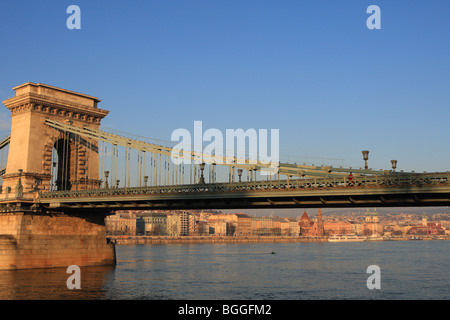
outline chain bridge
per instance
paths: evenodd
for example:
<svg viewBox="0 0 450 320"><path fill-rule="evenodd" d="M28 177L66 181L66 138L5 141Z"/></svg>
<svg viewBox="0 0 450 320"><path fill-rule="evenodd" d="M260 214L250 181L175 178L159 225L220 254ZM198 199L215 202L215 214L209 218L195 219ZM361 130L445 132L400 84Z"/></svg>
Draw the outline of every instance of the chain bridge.
<svg viewBox="0 0 450 320"><path fill-rule="evenodd" d="M70 259L59 259L57 253L45 258L31 260L13 248L28 235L36 234L37 239L52 235L58 244L74 232L67 225L76 225L78 241L86 242L86 235L97 234L89 239L94 244L104 241L102 218L114 210L165 209L207 209L350 207L445 206L450 202L450 172L421 173L397 171L395 160L391 160L391 168L384 170L368 169L368 151L362 151L365 167L358 169L340 166L301 164L280 161L275 164L238 156L211 155L196 151L178 151L172 146L155 139L142 138L100 127L101 120L110 112L98 107L99 98L43 84L29 82L14 88L16 96L2 102L11 112L11 134L0 142L0 150L3 167L0 171L2 182L0 198L0 238L14 250L8 257L0 258L0 268L21 268L66 265ZM115 259L107 243L90 255L86 247L81 248L69 241L73 246L72 256L78 256L87 265L109 263ZM42 249L36 240L30 247L36 246L37 252ZM3 165L4 153L8 161ZM174 157L184 161L173 162ZM29 253L34 257L42 253Z"/></svg>

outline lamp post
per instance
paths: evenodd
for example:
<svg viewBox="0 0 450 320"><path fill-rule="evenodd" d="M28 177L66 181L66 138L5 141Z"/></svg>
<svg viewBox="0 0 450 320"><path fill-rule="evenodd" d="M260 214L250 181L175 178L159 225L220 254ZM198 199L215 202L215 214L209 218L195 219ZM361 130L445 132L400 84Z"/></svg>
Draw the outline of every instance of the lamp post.
<svg viewBox="0 0 450 320"><path fill-rule="evenodd" d="M397 166L397 160L391 160L391 163L392 167L394 173Z"/></svg>
<svg viewBox="0 0 450 320"><path fill-rule="evenodd" d="M199 184L205 184L204 173L205 164L203 161L200 165L201 175L199 180Z"/></svg>
<svg viewBox="0 0 450 320"><path fill-rule="evenodd" d="M216 181L216 163L214 163L216 162L212 163L212 180L211 180L214 184Z"/></svg>
<svg viewBox="0 0 450 320"><path fill-rule="evenodd" d="M367 165L369 151L368 150L364 150L362 151L363 157L364 162L365 160L365 168L367 171L368 167L368 163Z"/></svg>
<svg viewBox="0 0 450 320"><path fill-rule="evenodd" d="M109 187L108 183L109 171L104 171L105 177L105 188L108 189Z"/></svg>
<svg viewBox="0 0 450 320"><path fill-rule="evenodd" d="M237 171L239 179L239 182L241 182L241 180L243 169L238 169Z"/></svg>
<svg viewBox="0 0 450 320"><path fill-rule="evenodd" d="M15 197L18 198L22 198L23 194L23 186L21 180L22 175L23 171L23 169L18 169L19 177L17 184L15 188Z"/></svg>

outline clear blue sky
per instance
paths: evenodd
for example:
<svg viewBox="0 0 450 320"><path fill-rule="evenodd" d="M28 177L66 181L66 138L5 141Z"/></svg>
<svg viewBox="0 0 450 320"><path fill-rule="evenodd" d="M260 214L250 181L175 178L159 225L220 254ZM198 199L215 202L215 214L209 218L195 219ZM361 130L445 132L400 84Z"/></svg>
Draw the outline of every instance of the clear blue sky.
<svg viewBox="0 0 450 320"><path fill-rule="evenodd" d="M237 0L91 1L4 1L0 2L0 100L13 96L12 87L29 81L44 83L96 96L102 100L100 107L111 111L103 125L147 137L169 140L173 129L182 128L193 130L193 120L202 120L204 128L233 129L242 128L280 129L280 154L344 159L344 166L363 166L361 150L370 149L369 166L376 169L390 169L390 159L397 159L399 169L422 171L446 171L450 169L450 86L450 0L388 0L308 0ZM81 7L81 30L70 30L66 28L67 8L71 3ZM368 30L366 8L373 3L381 8L381 30ZM4 107L0 114L0 129L7 130L8 111Z"/></svg>

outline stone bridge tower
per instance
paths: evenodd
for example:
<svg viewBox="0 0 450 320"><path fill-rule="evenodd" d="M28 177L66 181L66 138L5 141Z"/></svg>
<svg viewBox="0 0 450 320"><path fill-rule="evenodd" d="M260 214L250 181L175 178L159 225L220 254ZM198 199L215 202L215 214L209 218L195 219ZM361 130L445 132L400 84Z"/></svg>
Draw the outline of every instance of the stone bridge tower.
<svg viewBox="0 0 450 320"><path fill-rule="evenodd" d="M44 191L82 189L99 187L100 183L98 168L98 143L93 141L86 141L79 137L67 132L60 131L49 126L44 121L48 119L77 126L98 129L101 121L109 112L97 107L100 100L94 97L47 85L28 82L12 89L17 93L15 97L3 101L4 105L11 111L12 122L11 127L11 137L6 171L3 177L3 190L9 187L13 193L20 180L25 198L31 196L30 192L39 184L39 189ZM57 164L54 158L58 159Z"/></svg>
<svg viewBox="0 0 450 320"><path fill-rule="evenodd" d="M98 142L86 141L79 137L63 130L58 130L45 123L47 119L80 127L98 129L102 118L109 113L97 107L99 100L94 97L42 84L28 83L14 87L16 96L2 102L11 112L12 121L10 143L6 171L3 177L3 193L0 199L0 270L58 267L104 265L115 265L115 245L107 241L105 227L105 217L109 212L91 212L83 211L67 212L63 210L47 211L35 207L36 183L40 181L39 190L48 191L52 185L57 190L67 190L99 187L99 175ZM8 197L8 188L13 194Z"/></svg>

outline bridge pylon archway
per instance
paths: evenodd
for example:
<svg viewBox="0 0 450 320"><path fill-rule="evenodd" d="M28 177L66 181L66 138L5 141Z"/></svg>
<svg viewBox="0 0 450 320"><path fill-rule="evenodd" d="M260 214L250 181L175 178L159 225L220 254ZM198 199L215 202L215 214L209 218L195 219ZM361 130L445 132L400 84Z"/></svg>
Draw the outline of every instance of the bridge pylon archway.
<svg viewBox="0 0 450 320"><path fill-rule="evenodd" d="M43 84L28 82L13 88L17 96L6 100L2 102L11 112L11 136L6 171L3 177L3 189L10 187L13 192L18 184L22 185L24 198L37 188L42 191L57 190L78 190L99 187L101 181L99 177L99 166L98 141L88 141L76 135L53 128L47 125L44 120L48 119L68 123L74 126L85 127L98 130L102 119L107 115L109 111L98 108L99 99L95 97Z"/></svg>

